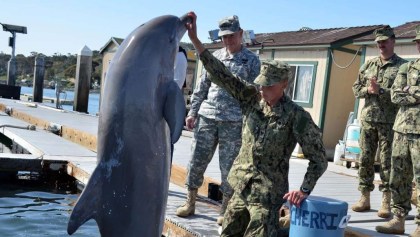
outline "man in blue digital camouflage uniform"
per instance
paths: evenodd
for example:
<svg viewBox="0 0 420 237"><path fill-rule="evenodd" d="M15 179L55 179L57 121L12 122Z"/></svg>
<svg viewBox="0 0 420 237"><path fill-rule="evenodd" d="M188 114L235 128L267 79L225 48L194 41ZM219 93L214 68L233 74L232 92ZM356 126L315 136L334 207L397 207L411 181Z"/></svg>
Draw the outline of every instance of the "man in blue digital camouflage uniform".
<svg viewBox="0 0 420 237"><path fill-rule="evenodd" d="M210 80L228 91L240 104L244 118L241 149L229 173L228 180L234 191L232 198L229 202L224 218L222 237L233 236L262 236L277 237L279 233L279 207L287 200L293 205L299 206L303 199L307 197L314 187L319 178L327 168L327 162L321 136L321 132L307 112L284 95L284 91L291 73L288 65L279 61L271 60L262 62L260 74L254 82L259 85L260 89L231 73L224 64L208 52L197 37L196 26L196 15L191 12L192 23L187 23L188 34L204 66L210 75ZM301 145L304 155L310 161L300 190L288 191L288 182L289 160L297 142Z"/></svg>
<svg viewBox="0 0 420 237"><path fill-rule="evenodd" d="M360 146L361 150L359 166L359 191L361 191L361 199L351 207L354 212L361 212L370 210L370 193L374 188L374 165L376 152L379 144L380 158L380 177L382 182L379 186L379 190L383 192L381 208L378 211L377 215L382 218L388 218L391 214L390 206L391 194L389 186L389 182L391 166L391 152L393 136L393 132L392 127L399 107L391 102L390 89L394 81L400 66L407 61L394 54L395 36L392 28L388 26L378 29L374 31L375 39L380 55L364 63L360 69L358 77L353 86L353 91L356 98L365 98L365 104L361 112L360 120L361 121Z"/></svg>
<svg viewBox="0 0 420 237"><path fill-rule="evenodd" d="M416 230L409 236L416 237L420 237L420 208L419 204L420 198L419 196L420 192L419 188L420 180L420 59L402 65L399 70L397 77L391 89L391 96L392 102L400 106L393 128L394 134L392 153L392 167L390 181L390 186L392 194L392 211L394 215L393 219L382 225L376 227L377 232L392 234L403 234L405 231L405 219L411 209L410 199L412 192L412 187L413 173L416 186L417 200L416 204L417 208L415 219L417 226ZM418 52L420 53L420 24L416 29L416 36L413 40L416 44Z"/></svg>
<svg viewBox="0 0 420 237"><path fill-rule="evenodd" d="M217 145L219 145L219 164L221 172L221 185L220 190L223 194L222 204L220 214L216 222L220 225L223 221L223 216L228 202L233 192L226 180L229 171L241 145L242 115L238 102L224 89L210 81L208 73L204 70L200 82L193 92L192 99L191 108L186 119L186 125L189 130L194 128L194 134L191 151L191 159L189 163L186 184L188 191L186 203L177 209L176 214L181 217L185 217L194 214L195 210L195 202L198 188L202 185L204 173L215 152ZM260 69L260 63L258 57L252 52L242 45L242 37L243 31L240 26L238 16L230 16L222 19L219 23L219 31L218 35L222 40L225 47L214 52L213 55L221 61L231 72L245 81L252 82L258 74Z"/></svg>

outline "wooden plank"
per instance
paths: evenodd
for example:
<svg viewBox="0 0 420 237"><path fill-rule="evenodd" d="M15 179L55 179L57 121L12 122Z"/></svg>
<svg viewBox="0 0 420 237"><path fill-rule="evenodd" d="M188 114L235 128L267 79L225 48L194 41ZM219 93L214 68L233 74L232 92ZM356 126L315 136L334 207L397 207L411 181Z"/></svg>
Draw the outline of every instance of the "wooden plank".
<svg viewBox="0 0 420 237"><path fill-rule="evenodd" d="M49 127L47 126L51 123L49 121L32 116L26 113L20 112L19 110L13 109L12 110L11 116L15 118L19 119L28 123L31 124L35 125L35 126L43 128L45 130Z"/></svg>
<svg viewBox="0 0 420 237"><path fill-rule="evenodd" d="M97 138L96 136L86 132L84 132L80 130L71 128L67 126L62 126L62 132L61 136L66 139L83 146L91 150L96 152L97 150Z"/></svg>
<svg viewBox="0 0 420 237"><path fill-rule="evenodd" d="M163 236L168 237L176 236L177 237L193 237L200 236L190 230L188 230L184 227L171 221L170 219L165 219L164 226L162 233Z"/></svg>
<svg viewBox="0 0 420 237"><path fill-rule="evenodd" d="M83 146L95 152L97 148L97 136L86 132L66 126L62 126L60 135L64 138L68 140ZM47 120L38 118L28 114L20 111L16 109L12 109L11 116L24 121L30 124L32 124L45 130L47 130L51 124L51 122ZM5 110L6 106L2 105L1 109Z"/></svg>
<svg viewBox="0 0 420 237"><path fill-rule="evenodd" d="M85 170L81 167L80 167L75 164L70 162L67 166L67 175L68 173L71 177L72 176L81 182L85 185L86 185L89 179L91 174Z"/></svg>

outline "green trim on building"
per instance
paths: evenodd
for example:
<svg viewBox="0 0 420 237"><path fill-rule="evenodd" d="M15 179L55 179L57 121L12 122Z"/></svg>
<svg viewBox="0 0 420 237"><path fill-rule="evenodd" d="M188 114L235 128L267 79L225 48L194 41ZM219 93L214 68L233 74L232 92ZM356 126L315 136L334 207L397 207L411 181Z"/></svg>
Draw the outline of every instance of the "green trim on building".
<svg viewBox="0 0 420 237"><path fill-rule="evenodd" d="M322 132L324 127L326 111L329 88L330 79L331 75L332 63L332 57L333 49L329 48L327 52L326 65L325 77L324 80L322 97L321 104L321 111L319 119L319 126Z"/></svg>
<svg viewBox="0 0 420 237"><path fill-rule="evenodd" d="M305 66L313 66L312 76L311 83L311 89L310 93L309 102L308 103L295 101L295 103L305 108L312 108L313 106L313 100L314 90L316 78L318 63L317 61L284 61L290 65Z"/></svg>
<svg viewBox="0 0 420 237"><path fill-rule="evenodd" d="M360 99L356 98L355 101L353 118L356 119L358 118L358 114ZM366 57L366 46L362 46L362 48L361 52L362 52L361 56L361 60L360 65L363 65L365 63Z"/></svg>

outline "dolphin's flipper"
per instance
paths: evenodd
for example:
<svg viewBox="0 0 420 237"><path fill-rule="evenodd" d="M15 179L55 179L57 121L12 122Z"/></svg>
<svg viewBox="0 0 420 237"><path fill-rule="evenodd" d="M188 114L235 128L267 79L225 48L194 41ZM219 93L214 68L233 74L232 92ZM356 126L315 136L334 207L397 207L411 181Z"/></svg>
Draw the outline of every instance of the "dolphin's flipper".
<svg viewBox="0 0 420 237"><path fill-rule="evenodd" d="M166 121L170 129L171 137L171 142L172 144L176 143L181 135L186 113L185 102L182 93L180 89L175 81L170 81L167 87L167 91L163 114Z"/></svg>
<svg viewBox="0 0 420 237"><path fill-rule="evenodd" d="M100 177L98 170L95 170L90 179L87 185L84 189L79 199L78 198L77 204L74 208L71 214L67 229L69 235L73 234L77 229L87 221L91 219L95 219L100 201L99 200L101 193L101 185L99 185L100 180L99 175Z"/></svg>

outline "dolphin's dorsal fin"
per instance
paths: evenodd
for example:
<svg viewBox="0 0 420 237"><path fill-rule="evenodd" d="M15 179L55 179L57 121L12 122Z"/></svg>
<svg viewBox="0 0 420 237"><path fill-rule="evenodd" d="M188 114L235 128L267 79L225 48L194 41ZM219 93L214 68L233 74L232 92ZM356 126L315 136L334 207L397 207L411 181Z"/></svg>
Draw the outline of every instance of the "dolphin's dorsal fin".
<svg viewBox="0 0 420 237"><path fill-rule="evenodd" d="M71 214L70 219L68 223L67 231L69 235L73 234L77 229L87 221L93 218L94 220L96 217L96 212L100 203L101 191L102 184L100 184L101 180L100 176L100 169L96 169L90 178L88 183L84 189L73 210Z"/></svg>
<svg viewBox="0 0 420 237"><path fill-rule="evenodd" d="M180 89L175 81L170 81L168 84L163 114L166 121L170 129L171 139L172 144L176 143L181 135L186 113L185 102L182 93Z"/></svg>

